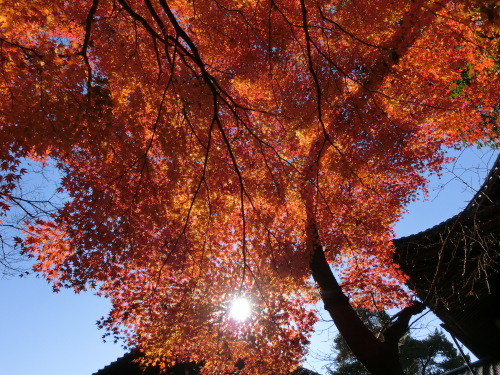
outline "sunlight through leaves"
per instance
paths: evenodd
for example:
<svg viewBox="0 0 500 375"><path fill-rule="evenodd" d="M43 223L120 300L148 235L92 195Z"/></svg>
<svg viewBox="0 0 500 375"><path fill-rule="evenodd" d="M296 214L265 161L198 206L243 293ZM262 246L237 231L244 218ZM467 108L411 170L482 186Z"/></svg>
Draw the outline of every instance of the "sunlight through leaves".
<svg viewBox="0 0 500 375"><path fill-rule="evenodd" d="M251 312L251 307L249 302L246 298L242 297L239 297L232 301L230 309L230 316L234 319L241 322L245 321L250 316Z"/></svg>

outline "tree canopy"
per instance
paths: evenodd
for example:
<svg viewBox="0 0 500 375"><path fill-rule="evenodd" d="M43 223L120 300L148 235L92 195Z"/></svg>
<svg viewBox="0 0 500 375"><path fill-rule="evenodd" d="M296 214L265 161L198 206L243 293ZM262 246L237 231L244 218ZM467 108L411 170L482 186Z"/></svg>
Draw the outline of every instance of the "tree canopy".
<svg viewBox="0 0 500 375"><path fill-rule="evenodd" d="M132 345L140 346L152 363L180 360L206 361L205 371L232 367L237 359L245 359L245 371L284 373L295 366L304 354L316 318L314 304L320 297L328 308L340 300L327 287L337 283L333 277L321 278L334 266L341 276L342 289L356 305L368 307L405 307L412 297L400 287L405 278L392 261L392 228L407 204L425 184L425 173L439 171L444 148L477 142L498 144L499 80L498 7L486 1L340 1L124 0L0 0L0 208L6 216L12 204L12 192L24 172L22 161L28 159L55 165L63 175L60 189L68 195L68 201L49 217L27 219L22 240L24 252L36 258L36 269L56 288L93 289L112 300L112 311L100 324ZM242 323L228 317L230 302L240 295L251 300L253 315Z"/></svg>

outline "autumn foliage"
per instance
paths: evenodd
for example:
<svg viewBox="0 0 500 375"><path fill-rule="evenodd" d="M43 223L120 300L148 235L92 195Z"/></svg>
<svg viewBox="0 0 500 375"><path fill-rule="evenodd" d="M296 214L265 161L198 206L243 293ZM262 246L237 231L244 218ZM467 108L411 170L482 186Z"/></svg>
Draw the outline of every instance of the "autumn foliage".
<svg viewBox="0 0 500 375"><path fill-rule="evenodd" d="M391 228L403 212L403 208L425 184L424 174L438 169L443 160L443 148L472 142L497 143L499 107L499 9L483 2L445 1L356 1L108 0L78 1L46 0L0 0L0 210L9 211L9 196L21 177L24 158L55 164L63 176L61 187L70 199L49 219L27 222L23 249L37 260L36 269L57 288L94 289L111 300L113 307L103 326L132 345L140 345L152 361L205 360L205 370L230 369L238 359L245 359L245 370L284 374L296 365L305 352L315 318L314 304L319 296L311 279L309 228L316 227L328 262L340 272L343 288L357 305L374 308L404 306L410 298L400 287L405 278L392 263ZM242 324L228 317L229 303L240 294L252 300L253 316Z"/></svg>

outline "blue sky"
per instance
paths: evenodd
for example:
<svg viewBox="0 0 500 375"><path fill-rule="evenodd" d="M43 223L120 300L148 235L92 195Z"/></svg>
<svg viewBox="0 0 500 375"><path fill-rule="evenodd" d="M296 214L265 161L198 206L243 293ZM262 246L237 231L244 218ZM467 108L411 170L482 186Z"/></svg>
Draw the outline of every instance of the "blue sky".
<svg viewBox="0 0 500 375"><path fill-rule="evenodd" d="M89 293L76 295L71 290L64 290L55 294L45 280L32 275L22 278L14 277L0 280L0 374L73 375L90 375L125 353L119 344L103 343L101 337L104 332L97 329L96 321L108 311L109 303L105 300ZM441 222L458 213L464 208L481 184L490 166L494 161L498 152L472 149L462 153L454 152L459 159L447 167L441 180L432 179L429 188L431 197L425 202L420 201L411 204L408 208L408 213L396 228L398 236L410 235L426 229ZM330 352L331 344L328 339L336 333L333 328L314 338L311 353L304 366L323 373L322 367L325 363L317 358ZM436 326L440 323L432 319L427 320ZM331 325L327 323L320 326L321 330Z"/></svg>

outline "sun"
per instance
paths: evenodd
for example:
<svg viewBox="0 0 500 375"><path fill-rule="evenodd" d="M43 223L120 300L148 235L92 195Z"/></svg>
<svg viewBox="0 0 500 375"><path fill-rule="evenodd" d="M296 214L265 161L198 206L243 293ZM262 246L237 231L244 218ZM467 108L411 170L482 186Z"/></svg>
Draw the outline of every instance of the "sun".
<svg viewBox="0 0 500 375"><path fill-rule="evenodd" d="M230 316L234 319L241 322L245 321L250 315L251 311L251 307L249 302L246 298L242 297L239 297L232 301L230 309Z"/></svg>

